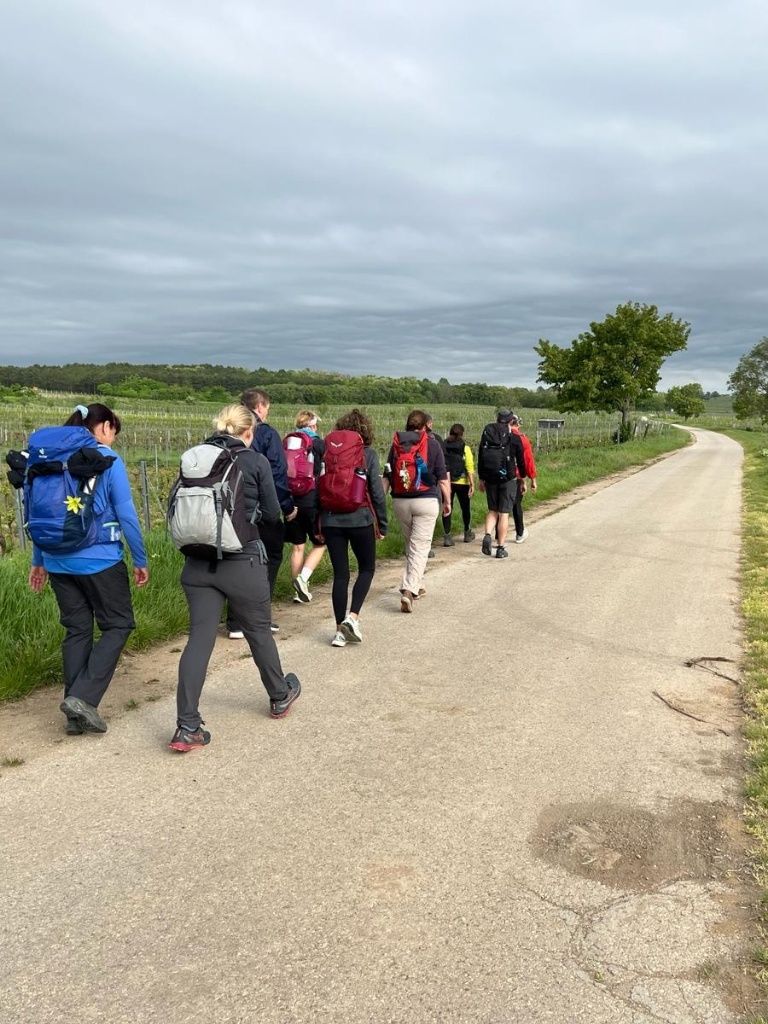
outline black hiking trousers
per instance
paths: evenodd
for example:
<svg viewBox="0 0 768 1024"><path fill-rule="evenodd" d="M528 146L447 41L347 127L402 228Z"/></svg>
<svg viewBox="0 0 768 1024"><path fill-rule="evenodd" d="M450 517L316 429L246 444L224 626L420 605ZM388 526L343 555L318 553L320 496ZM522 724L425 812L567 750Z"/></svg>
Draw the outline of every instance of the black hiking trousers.
<svg viewBox="0 0 768 1024"><path fill-rule="evenodd" d="M512 507L512 513L516 536L521 537L524 531L523 508L522 504L523 500L523 494L521 486L521 480L516 480L516 493Z"/></svg>
<svg viewBox="0 0 768 1024"><path fill-rule="evenodd" d="M85 575L50 573L49 578L60 610L60 621L66 632L62 648L65 695L79 698L94 707L98 706L112 679L121 653L131 632L135 627L128 574L126 564L121 560L109 568L97 573ZM94 622L102 635L94 642Z"/></svg>
<svg viewBox="0 0 768 1024"><path fill-rule="evenodd" d="M248 642L253 659L270 699L283 700L288 692L275 642L270 628L271 616L270 592L266 568L255 556L225 558L213 565L205 560L187 558L180 578L190 612L189 638L179 663L177 698L178 727L194 732L202 722L199 710L199 703L224 603L229 602L231 613Z"/></svg>
<svg viewBox="0 0 768 1024"><path fill-rule="evenodd" d="M451 534L452 524L452 516L454 499L458 499L459 504L461 511L464 530L465 532L470 529L471 523L471 501L469 495L469 484L457 484L451 483L451 512L442 517L443 528L446 535Z"/></svg>
<svg viewBox="0 0 768 1024"><path fill-rule="evenodd" d="M267 556L267 573L270 602L273 597L275 584L282 562L284 552L285 526L281 519L277 522L259 522L259 535ZM227 609L226 625L229 631L239 630L245 632L243 625L238 619L230 602Z"/></svg>

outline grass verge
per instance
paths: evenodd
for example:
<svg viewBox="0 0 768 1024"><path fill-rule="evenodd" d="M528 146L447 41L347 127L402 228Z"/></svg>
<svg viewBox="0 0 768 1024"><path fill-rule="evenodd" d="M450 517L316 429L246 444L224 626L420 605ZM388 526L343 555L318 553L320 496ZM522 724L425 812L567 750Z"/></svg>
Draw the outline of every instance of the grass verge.
<svg viewBox="0 0 768 1024"><path fill-rule="evenodd" d="M16 552L0 559L0 685L0 700L18 698L39 686L60 681L62 629L58 621L58 610L50 586L40 595L32 594L27 585L29 554ZM617 447L603 446L594 448L572 449L542 455L538 461L540 484L537 493L526 498L530 507L581 485L629 467L649 461L688 442L688 434L671 432ZM183 559L166 539L164 529L150 531L146 539L150 558L151 580L149 586L133 593L137 627L129 639L128 650L138 650L183 633L187 627L187 610L183 592L178 582ZM403 554L404 544L398 521L391 514L389 533L379 546L379 558L397 558ZM290 599L293 595L289 559L287 550L274 593L277 601ZM485 513L485 497L478 492L472 500L473 524L482 523ZM326 557L314 572L313 583L320 583L330 578L331 570ZM461 524L457 506L454 512L454 530L458 531ZM438 535L442 535L442 528L438 519ZM768 780L768 757L765 771Z"/></svg>
<svg viewBox="0 0 768 1024"><path fill-rule="evenodd" d="M756 842L756 875L763 894L763 929L766 936L768 927L768 434L741 430L723 431L743 446L744 452L742 575L742 608L745 636L745 656L743 676L743 690L749 715L745 731L748 748L747 808L746 813L747 829ZM768 943L754 953L759 978L768 990Z"/></svg>

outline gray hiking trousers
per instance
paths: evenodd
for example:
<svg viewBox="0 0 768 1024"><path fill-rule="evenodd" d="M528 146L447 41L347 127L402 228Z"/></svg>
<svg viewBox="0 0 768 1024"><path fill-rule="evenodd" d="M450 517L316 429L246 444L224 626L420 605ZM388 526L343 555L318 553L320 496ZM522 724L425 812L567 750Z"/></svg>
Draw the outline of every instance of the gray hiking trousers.
<svg viewBox="0 0 768 1024"><path fill-rule="evenodd" d="M276 645L270 628L271 616L270 592L266 566L255 557L224 558L216 563L212 572L208 561L186 558L181 581L189 606L190 620L189 639L180 659L177 698L178 727L194 731L201 725L199 702L223 607L228 601L232 612L249 645L255 663L270 699L283 700L288 693Z"/></svg>

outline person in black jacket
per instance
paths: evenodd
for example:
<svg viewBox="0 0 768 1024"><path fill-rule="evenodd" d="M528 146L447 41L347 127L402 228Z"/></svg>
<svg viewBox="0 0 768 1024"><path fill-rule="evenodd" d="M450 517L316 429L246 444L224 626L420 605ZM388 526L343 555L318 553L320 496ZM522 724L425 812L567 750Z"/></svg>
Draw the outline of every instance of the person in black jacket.
<svg viewBox="0 0 768 1024"><path fill-rule="evenodd" d="M487 425L484 429L478 453L478 468L479 488L486 493L488 509L482 546L482 554L492 556L492 534L496 532L497 542L496 558L509 557L505 545L509 520L518 492L518 482L516 478L519 474L519 494L524 494L526 489L525 480L526 472L523 447L520 437L512 432L512 421L517 419L510 410L502 409L497 414L496 423Z"/></svg>
<svg viewBox="0 0 768 1024"><path fill-rule="evenodd" d="M262 524L262 540L267 554L268 564L267 568L270 596L272 600L276 580L282 561L285 536L285 523L291 523L296 517L298 512L288 486L286 461L279 432L266 422L271 402L270 396L263 389L251 388L242 393L240 402L255 415L256 425L251 446L257 452L265 456L270 466L277 498L283 518L278 517L276 521ZM230 639L242 639L242 628L229 613L227 624ZM270 627L274 633L279 631L278 624L271 622Z"/></svg>
<svg viewBox="0 0 768 1024"><path fill-rule="evenodd" d="M368 593L375 573L377 529L379 538L386 535L388 525L385 499L378 457L373 447L374 433L370 419L358 409L353 409L337 421L335 429L356 431L363 439L369 502L354 512L339 513L321 509L321 529L325 539L333 570L332 601L337 630L330 643L335 647L345 647L347 642L359 643L363 640L359 620L363 603ZM351 603L349 597L350 567L349 554L350 546L357 561L358 573L352 589Z"/></svg>
<svg viewBox="0 0 768 1024"><path fill-rule="evenodd" d="M186 556L181 581L189 607L190 629L188 641L180 659L177 695L177 729L169 745L172 750L183 753L209 744L211 737L200 716L199 702L223 606L227 602L242 629L270 700L270 714L277 719L284 716L301 691L300 681L293 673L284 676L274 638L270 629L271 603L264 544L256 535L238 553L226 553L217 562ZM216 433L205 442L230 450L242 475L245 511L258 525L256 534L267 524L280 521L280 510L270 467L265 457L251 449L255 424L253 414L241 404L224 407L214 422Z"/></svg>

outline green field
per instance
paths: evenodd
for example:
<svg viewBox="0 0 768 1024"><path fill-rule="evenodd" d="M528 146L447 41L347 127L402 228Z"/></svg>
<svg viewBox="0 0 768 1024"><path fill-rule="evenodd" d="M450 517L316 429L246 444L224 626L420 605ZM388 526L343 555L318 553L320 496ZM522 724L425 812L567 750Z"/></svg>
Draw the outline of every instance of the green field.
<svg viewBox="0 0 768 1024"><path fill-rule="evenodd" d="M150 526L161 524L180 453L212 432L212 419L221 406L217 403L165 403L124 399L114 405L124 425L114 449L125 459L132 479L138 507L140 503L139 462L146 461ZM618 415L589 413L561 415L551 410L527 409L523 411L526 431L541 451L610 446L618 421ZM23 448L31 431L40 426L64 422L83 396L51 394L39 396L33 403L0 403L0 449ZM444 435L455 421L464 424L468 443L476 446L484 425L495 417L495 408L471 405L436 405L428 410L435 418L435 430ZM378 405L367 408L376 429L375 444L381 457L386 454L394 431L403 427L410 407L405 405ZM10 550L18 544L18 528L15 515L14 494L3 475L0 485L0 546ZM297 407L273 405L269 421L282 434L293 428ZM322 432L332 429L337 417L348 410L348 406L318 406ZM566 422L563 430L536 432L538 419L562 418ZM642 428L654 433L670 430L669 425L660 420L647 420Z"/></svg>
<svg viewBox="0 0 768 1024"><path fill-rule="evenodd" d="M743 672L743 690L747 706L748 721L745 728L750 767L747 783L748 804L746 811L747 826L758 845L756 874L763 891L763 921L765 946L755 951L756 968L764 985L768 986L768 510L768 431L759 433L740 430L728 430L727 434L742 445L744 452L742 583L742 600L746 645Z"/></svg>
<svg viewBox="0 0 768 1024"><path fill-rule="evenodd" d="M49 587L41 596L31 593L26 584L30 553L17 550L0 559L0 660L0 699L16 698L38 686L60 680L60 645L62 636L55 601ZM529 506L631 465L639 464L687 443L687 435L670 428L620 446L605 443L574 448L562 447L537 453L540 480L538 493L525 498ZM148 539L152 579L148 587L135 593L137 627L129 642L130 649L139 649L184 632L187 623L184 597L178 582L182 559L166 538L163 527L151 530ZM379 547L380 557L399 557L404 547L397 520L391 515L392 530ZM292 594L287 555L276 588L276 601L287 600ZM479 493L473 498L473 524L482 524L485 511L484 496ZM330 568L326 557L315 572L313 585L329 578ZM332 627L330 601L311 605ZM488 411L474 409L473 429L479 431L488 418ZM452 409L438 420L438 408L431 410L440 427L460 410ZM165 495L172 470L157 468ZM402 422L402 410L398 408L388 426ZM454 531L461 529L458 508L454 515Z"/></svg>

